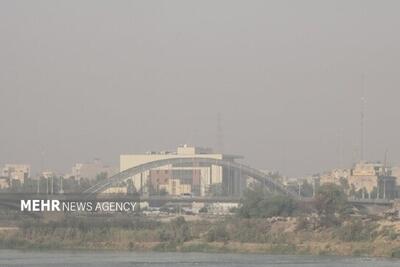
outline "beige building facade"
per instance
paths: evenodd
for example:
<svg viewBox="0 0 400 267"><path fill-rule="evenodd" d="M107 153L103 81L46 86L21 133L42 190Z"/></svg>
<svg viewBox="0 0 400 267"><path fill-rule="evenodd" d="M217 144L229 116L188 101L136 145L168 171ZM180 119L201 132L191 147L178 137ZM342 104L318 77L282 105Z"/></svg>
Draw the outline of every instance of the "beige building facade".
<svg viewBox="0 0 400 267"><path fill-rule="evenodd" d="M6 189L10 187L10 179L7 177L0 177L0 189Z"/></svg>
<svg viewBox="0 0 400 267"><path fill-rule="evenodd" d="M95 180L98 174L104 173L109 177L117 173L117 168L112 167L107 165L103 163L98 159L96 159L92 162L84 163L78 163L73 166L71 174L66 175L70 177L72 177L71 176L78 180L82 178L91 180Z"/></svg>
<svg viewBox="0 0 400 267"><path fill-rule="evenodd" d="M24 183L25 179L29 179L31 174L31 169L30 165L26 164L6 164L2 170L2 175L0 176L7 177L12 181L17 181L21 183Z"/></svg>
<svg viewBox="0 0 400 267"><path fill-rule="evenodd" d="M164 171L171 174L166 181L163 177L163 184L154 185L154 173L150 170L132 177L133 184L136 190L147 193L150 183L152 187L163 188L170 194L177 195L191 192L203 196L208 194L213 186L221 185L223 182L223 168L215 165L204 166L190 165L167 165L154 169ZM120 170L121 172L130 168L153 161L177 158L198 158L225 159L234 160L235 156L215 153L211 149L185 145L177 147L176 152L150 152L143 154L126 154L120 156Z"/></svg>
<svg viewBox="0 0 400 267"><path fill-rule="evenodd" d="M351 169L336 169L330 172L324 174L320 176L320 180L321 184L332 183L342 186L344 182L347 187L346 190L350 195L356 192L362 192L363 197L370 197L373 192L379 196L383 194L376 191L382 190L384 189L380 188L380 182L382 179L387 180L392 174L392 170L381 163L367 162L359 162ZM387 192L388 189L383 190Z"/></svg>
<svg viewBox="0 0 400 267"><path fill-rule="evenodd" d="M371 194L373 190L378 188L378 178L384 175L390 171L381 163L375 163L361 162L357 163L351 171L351 174L348 181L349 185L353 187L356 191L361 190L365 190L367 194Z"/></svg>
<svg viewBox="0 0 400 267"><path fill-rule="evenodd" d="M346 182L349 178L350 177L351 171L350 169L335 169L331 171L323 174L320 177L320 183L322 184L331 183L339 185L342 185L342 181L345 180Z"/></svg>

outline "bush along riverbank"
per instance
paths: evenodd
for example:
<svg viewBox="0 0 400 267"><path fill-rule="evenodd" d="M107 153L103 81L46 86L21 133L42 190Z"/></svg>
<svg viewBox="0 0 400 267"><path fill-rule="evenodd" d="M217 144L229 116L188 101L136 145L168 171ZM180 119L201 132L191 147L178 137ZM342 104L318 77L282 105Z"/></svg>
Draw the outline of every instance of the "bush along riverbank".
<svg viewBox="0 0 400 267"><path fill-rule="evenodd" d="M16 228L0 231L0 248L15 249L73 249L159 251L251 253L327 255L385 257L400 258L400 222L377 217L356 215L349 207L336 187L322 188L326 192L317 196L315 207L311 212L307 209L303 209L292 201L280 196L266 196L259 192L250 192L244 199L240 209L232 216L210 221L206 220L187 221L182 217L176 217L169 221L161 221L139 216L131 217L67 217L51 221L45 221L37 219L24 219Z"/></svg>
<svg viewBox="0 0 400 267"><path fill-rule="evenodd" d="M212 223L208 221L186 221L182 216L167 222L161 222L143 219L132 219L120 221L88 218L71 218L58 222L25 221L18 229L0 232L0 247L10 249L75 249L161 251L203 252L229 252L252 253L329 255L355 256L400 257L400 223L380 219L354 218L345 221L340 225L325 226L319 217L292 217L248 218L230 217Z"/></svg>

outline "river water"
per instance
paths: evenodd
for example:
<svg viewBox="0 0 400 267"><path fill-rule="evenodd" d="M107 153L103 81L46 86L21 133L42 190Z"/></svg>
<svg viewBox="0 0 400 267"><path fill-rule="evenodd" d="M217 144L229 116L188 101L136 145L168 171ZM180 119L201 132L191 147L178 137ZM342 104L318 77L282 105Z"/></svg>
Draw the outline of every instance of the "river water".
<svg viewBox="0 0 400 267"><path fill-rule="evenodd" d="M157 253L151 252L147 253L127 252L67 252L63 251L41 252L28 252L13 250L0 250L0 267L16 266L31 267L46 267L50 266L63 267L108 267L112 266L119 267L134 266L138 267L142 266L149 267L209 267L213 266L222 267L253 267L270 266L289 267L293 266L297 267L310 266L315 267L319 266L330 267L350 266L355 267L369 267L400 266L400 261L396 260L392 260L369 258L336 257L314 256L291 256L269 255L229 254L184 253Z"/></svg>

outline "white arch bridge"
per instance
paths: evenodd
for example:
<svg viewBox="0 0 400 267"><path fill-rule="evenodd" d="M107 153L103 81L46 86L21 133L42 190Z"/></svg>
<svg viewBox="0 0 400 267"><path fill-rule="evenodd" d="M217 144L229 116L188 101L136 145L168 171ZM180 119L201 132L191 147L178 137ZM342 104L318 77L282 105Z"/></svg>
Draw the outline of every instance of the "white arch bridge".
<svg viewBox="0 0 400 267"><path fill-rule="evenodd" d="M269 175L249 166L243 164L228 160L197 157L179 157L175 158L172 158L154 161L146 163L127 169L105 180L101 181L83 192L88 195L95 195L100 193L113 186L134 176L155 168L170 165L175 165L184 164L188 165L192 164L201 165L213 165L220 166L232 170L239 171L241 180L242 178L247 176L251 177L258 181L272 192L276 192L284 194L296 199L300 199L297 193L287 189L284 185L274 179Z"/></svg>

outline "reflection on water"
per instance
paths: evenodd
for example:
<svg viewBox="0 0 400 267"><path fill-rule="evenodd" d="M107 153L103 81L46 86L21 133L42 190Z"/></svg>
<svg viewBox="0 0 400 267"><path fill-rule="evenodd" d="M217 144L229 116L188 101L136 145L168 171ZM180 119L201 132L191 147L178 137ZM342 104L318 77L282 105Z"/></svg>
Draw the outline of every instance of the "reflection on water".
<svg viewBox="0 0 400 267"><path fill-rule="evenodd" d="M357 266L367 267L400 266L400 261L392 260L363 258L303 256L258 255L232 254L179 253L157 253L151 252L147 253L125 252L66 252L62 251L46 252L28 252L12 250L0 250L0 267L14 266L37 267L59 266L66 267L106 267L113 266L117 267L134 266L159 267L163 266L180 267L188 266L193 267L209 267L213 266L224 267L239 266L243 267L260 266L276 266L285 267L294 266L298 267L305 266L315 266L333 267L346 266L359 267Z"/></svg>

